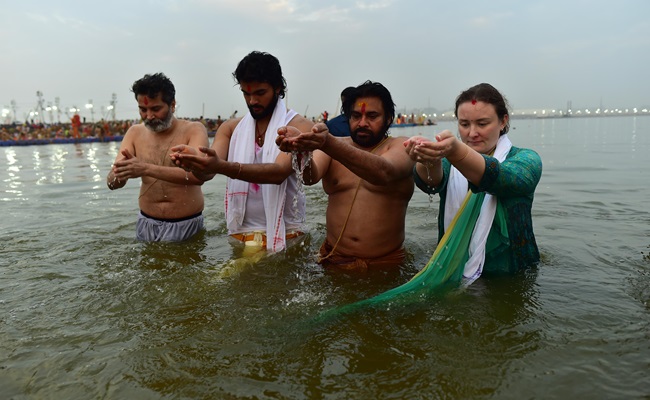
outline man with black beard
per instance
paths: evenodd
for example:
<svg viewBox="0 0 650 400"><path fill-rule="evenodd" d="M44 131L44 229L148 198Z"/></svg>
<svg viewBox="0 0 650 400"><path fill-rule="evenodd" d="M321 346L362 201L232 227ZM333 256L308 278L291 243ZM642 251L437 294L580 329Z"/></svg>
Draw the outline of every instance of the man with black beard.
<svg viewBox="0 0 650 400"><path fill-rule="evenodd" d="M136 230L136 239L146 241L180 241L188 239L203 229L203 214L204 200L201 188L203 182L187 172L175 167L169 159L170 148L182 144L190 146L208 146L208 138L206 130L202 123L176 119L173 114L176 106L174 85L163 73L157 73L152 75L147 74L133 84L132 90L138 103L139 112L143 122L130 127L122 140L119 153L107 178L107 186L112 190L124 187L127 181L132 178L142 178L142 183L138 200L140 209Z"/></svg>
<svg viewBox="0 0 650 400"><path fill-rule="evenodd" d="M223 123L218 129L211 148L194 149L189 146L178 146L173 148L171 157L177 165L191 171L200 179L208 180L219 174L227 176L225 211L228 233L234 238L245 243L250 250L247 255L263 248L273 252L283 250L286 246L286 241L302 234L305 206L305 197L293 172L291 155L281 152L275 144L278 128L288 125L302 131L312 129L313 123L286 107L284 101L286 86L279 61L271 54L253 51L240 61L233 76L241 91L249 111L244 117L231 119Z"/></svg>
<svg viewBox="0 0 650 400"><path fill-rule="evenodd" d="M379 83L367 81L350 93L343 103L343 111L349 120L351 137L334 137L323 123L317 124L309 131L300 132L292 127L282 128L276 141L283 151L313 151L313 157L304 170L303 177L305 184L313 185L322 179L322 186L328 197L326 216L327 235L319 253L319 263L326 267L356 271L395 270L404 260L405 219L407 207L414 190L412 175L414 163L404 152L405 137L391 138L387 132L394 119L395 107L389 91Z"/></svg>

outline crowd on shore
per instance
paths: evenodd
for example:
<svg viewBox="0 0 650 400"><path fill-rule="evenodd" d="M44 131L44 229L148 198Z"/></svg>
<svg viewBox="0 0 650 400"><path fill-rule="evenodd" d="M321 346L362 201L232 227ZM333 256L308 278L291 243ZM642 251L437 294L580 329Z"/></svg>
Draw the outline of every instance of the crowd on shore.
<svg viewBox="0 0 650 400"><path fill-rule="evenodd" d="M39 140L60 139L74 139L95 138L100 139L118 137L122 137L132 125L141 122L138 120L121 120L111 121L103 120L95 122L80 122L76 130L74 119L68 122L52 123L30 122L6 124L0 125L0 141L7 142L26 142ZM214 133L218 127L223 121L220 117L217 119L207 119L200 117L191 120L200 122L205 125L208 132Z"/></svg>
<svg viewBox="0 0 650 400"><path fill-rule="evenodd" d="M97 122L82 123L77 127L76 132L73 125L73 121L47 124L48 123L35 122L15 123L2 125L0 130L1 141L26 141L50 139L84 138L93 137L100 138L116 136L122 136L131 125L137 121L126 120L120 121L111 121L101 120Z"/></svg>

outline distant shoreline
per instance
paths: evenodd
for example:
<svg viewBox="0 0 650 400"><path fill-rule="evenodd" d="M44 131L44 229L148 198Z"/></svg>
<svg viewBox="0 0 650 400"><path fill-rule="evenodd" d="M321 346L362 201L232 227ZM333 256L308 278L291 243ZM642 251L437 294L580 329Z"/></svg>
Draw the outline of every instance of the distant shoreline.
<svg viewBox="0 0 650 400"><path fill-rule="evenodd" d="M39 145L58 144L72 144L91 143L114 142L121 142L123 139L123 135L112 135L114 136L97 137L67 138L34 139L14 140L4 140L0 141L0 147L19 146ZM208 137L215 137L216 132L208 132Z"/></svg>
<svg viewBox="0 0 650 400"><path fill-rule="evenodd" d="M626 117L639 117L650 116L650 112L639 112L635 113L631 112L625 113L608 113L606 114L602 113L598 114L594 113L588 113L561 114L518 114L514 111L510 116L510 120L519 119L571 119L594 118ZM455 116L440 116L435 120L440 121L452 121L456 120Z"/></svg>
<svg viewBox="0 0 650 400"><path fill-rule="evenodd" d="M42 145L53 144L68 144L72 143L76 144L83 143L108 142L117 142L122 141L123 137L124 136L118 135L117 136L97 137L71 138L61 138L39 139L10 140L0 141L0 147L15 146Z"/></svg>

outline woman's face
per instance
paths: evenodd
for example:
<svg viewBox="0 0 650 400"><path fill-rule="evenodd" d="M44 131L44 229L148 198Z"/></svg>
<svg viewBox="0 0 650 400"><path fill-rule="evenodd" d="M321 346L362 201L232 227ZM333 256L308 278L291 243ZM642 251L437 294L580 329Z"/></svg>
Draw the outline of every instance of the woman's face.
<svg viewBox="0 0 650 400"><path fill-rule="evenodd" d="M501 120L499 120L494 105L480 101L471 100L460 104L457 112L459 133L462 141L476 151L482 154L490 154L495 148L500 135L501 130L506 126L508 119L507 115Z"/></svg>

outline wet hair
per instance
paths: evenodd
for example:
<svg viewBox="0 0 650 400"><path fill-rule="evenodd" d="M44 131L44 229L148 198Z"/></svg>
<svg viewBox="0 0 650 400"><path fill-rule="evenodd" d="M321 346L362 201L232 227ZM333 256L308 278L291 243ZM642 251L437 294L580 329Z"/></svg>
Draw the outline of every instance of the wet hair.
<svg viewBox="0 0 650 400"><path fill-rule="evenodd" d="M136 100L138 95L144 95L152 99L160 95L163 102L170 106L175 99L175 88L171 80L162 73L157 73L153 74L147 74L142 78L134 82L132 86L131 91L135 94Z"/></svg>
<svg viewBox="0 0 650 400"><path fill-rule="evenodd" d="M493 105L500 122L507 116L509 117L509 106L506 99L498 90L488 83L481 83L462 92L457 98L455 104L455 111L456 119L460 104L472 101L479 101ZM509 131L510 118L508 118L506 124L499 134L502 135Z"/></svg>
<svg viewBox="0 0 650 400"><path fill-rule="evenodd" d="M284 99L286 88L286 81L282 74L281 66L278 59L269 53L254 51L243 58L239 63L236 69L233 73L233 77L238 84L245 82L255 82L268 83L275 89L279 89L279 97Z"/></svg>
<svg viewBox="0 0 650 400"><path fill-rule="evenodd" d="M349 118L354 107L354 104L358 98L365 97L376 97L380 99L383 105L386 122L386 130L392 124L395 114L395 105L393 102L392 97L388 89L378 82L367 81L358 86L345 97L342 107L342 112Z"/></svg>

